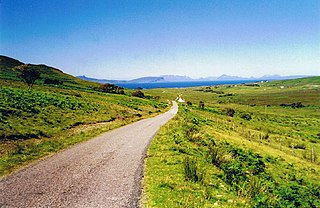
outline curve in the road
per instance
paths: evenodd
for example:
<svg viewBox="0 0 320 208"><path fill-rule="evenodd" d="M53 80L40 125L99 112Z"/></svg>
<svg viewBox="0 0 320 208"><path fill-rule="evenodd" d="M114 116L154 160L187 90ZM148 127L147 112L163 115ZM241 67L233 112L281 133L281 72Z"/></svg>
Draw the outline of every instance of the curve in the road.
<svg viewBox="0 0 320 208"><path fill-rule="evenodd" d="M167 112L158 116L140 121L117 129L104 134L88 141L84 142L24 169L0 181L0 207L136 207L140 196L140 182L143 172L143 162L148 145L160 127L173 117L177 113L178 109L177 104L173 101L173 107Z"/></svg>

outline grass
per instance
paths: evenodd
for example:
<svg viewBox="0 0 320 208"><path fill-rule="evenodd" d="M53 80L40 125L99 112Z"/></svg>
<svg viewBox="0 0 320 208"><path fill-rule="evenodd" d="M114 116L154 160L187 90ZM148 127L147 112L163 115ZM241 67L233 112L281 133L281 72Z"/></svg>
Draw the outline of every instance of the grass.
<svg viewBox="0 0 320 208"><path fill-rule="evenodd" d="M80 142L85 141L105 132L121 126L134 121L134 120L128 120L125 122L116 121L111 123L106 123L98 125L80 126L69 130L63 131L59 133L52 137L44 137L36 139L30 139L22 141L21 140L9 141L5 141L1 143L1 148L6 152L1 154L0 163L0 172L2 176L8 175L24 166L29 164L36 160L40 159L44 157L49 156L59 151L69 147Z"/></svg>
<svg viewBox="0 0 320 208"><path fill-rule="evenodd" d="M131 95L131 90L125 90L125 95L111 94L97 91L100 84L84 81L66 74L59 70L42 65L34 66L36 70L41 71L41 79L30 89L20 80L15 76L19 73L15 67L22 63L6 58L0 57L0 159L0 177L10 174L16 170L38 159L52 154L79 142L87 140L111 129L145 118L156 115L166 110L168 104L157 100L150 96L146 98L138 98ZM62 80L62 84L54 85L47 85L42 82L47 78Z"/></svg>
<svg viewBox="0 0 320 208"><path fill-rule="evenodd" d="M162 99L174 98L181 93L185 101L190 101L193 105L181 105L177 116L162 128L150 146L146 162L144 185L145 205L149 207L210 207L214 206L229 207L316 207L320 206L320 178L319 173L320 137L319 133L320 113L320 77L312 78L264 83L259 83L259 86L248 86L244 85L190 88L184 89L154 89L147 92L152 95L161 95ZM289 104L299 102L306 106L301 108L284 107L279 104ZM234 109L235 113L232 117L227 115L227 109ZM205 103L204 109L200 109L198 105L201 100ZM311 154L313 148L314 154L314 161Z"/></svg>

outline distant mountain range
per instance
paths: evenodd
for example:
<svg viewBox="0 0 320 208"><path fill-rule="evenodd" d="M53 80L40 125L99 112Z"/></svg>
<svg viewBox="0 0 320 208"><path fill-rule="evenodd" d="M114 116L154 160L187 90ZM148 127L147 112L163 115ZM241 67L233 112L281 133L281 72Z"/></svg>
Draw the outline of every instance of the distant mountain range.
<svg viewBox="0 0 320 208"><path fill-rule="evenodd" d="M154 83L177 82L192 82L215 81L219 81L238 80L242 81L265 80L280 80L301 78L308 77L312 76L299 75L291 76L269 75L265 75L261 77L246 77L232 76L224 74L218 77L206 77L197 79L193 79L187 76L172 75L152 76L143 77L135 79L129 80L122 80L100 79L87 77L83 75L76 78L73 76L65 73L58 69L42 64L35 65L33 64L28 64L40 72L43 80L47 78L58 78L64 82L65 84L70 83L79 83L79 85L86 85L90 86L95 83L82 82L83 80L88 81L99 83L125 84L136 83L138 84L143 83ZM24 64L24 63L16 59L6 56L0 55L0 75L6 75L11 74L9 79L17 79L18 72L16 68L17 67Z"/></svg>
<svg viewBox="0 0 320 208"><path fill-rule="evenodd" d="M87 77L83 75L84 76L79 76L77 77L84 80L91 81L101 83L111 83L115 84L122 83L147 83L168 82L185 82L206 81L217 81L238 80L280 80L293 79L307 77L309 76L303 75L284 76L276 75L265 75L261 77L246 77L232 76L224 74L218 77L208 77L196 79L193 79L187 76L171 75L167 75L152 77L154 76L143 77L135 79L129 80L116 80L100 79Z"/></svg>

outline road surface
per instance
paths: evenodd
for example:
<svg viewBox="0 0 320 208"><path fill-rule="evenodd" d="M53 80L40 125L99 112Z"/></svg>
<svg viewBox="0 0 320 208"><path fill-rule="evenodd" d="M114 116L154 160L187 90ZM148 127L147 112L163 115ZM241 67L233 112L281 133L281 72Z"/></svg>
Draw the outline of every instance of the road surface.
<svg viewBox="0 0 320 208"><path fill-rule="evenodd" d="M143 162L148 145L160 127L173 117L177 113L178 107L174 101L172 108L168 112L152 118L142 120L132 124L113 130L95 138L77 145L39 162L12 175L0 181L0 207L111 207L137 207L141 190L140 183L143 172Z"/></svg>

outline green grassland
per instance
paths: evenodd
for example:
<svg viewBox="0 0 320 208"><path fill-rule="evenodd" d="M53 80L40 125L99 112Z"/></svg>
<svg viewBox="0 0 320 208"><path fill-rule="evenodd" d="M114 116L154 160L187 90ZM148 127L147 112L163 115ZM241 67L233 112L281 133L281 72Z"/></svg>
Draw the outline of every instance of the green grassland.
<svg viewBox="0 0 320 208"><path fill-rule="evenodd" d="M1 56L0 60L0 177L11 173L18 168L27 164L35 160L51 154L79 142L89 139L106 131L147 117L153 116L165 111L167 107L167 102L161 102L150 96L144 99L132 96L130 90L125 90L125 95L106 93L98 91L100 84L84 81L64 73L57 69L43 65L31 65L34 69L40 71L41 75L41 79L37 80L34 86L30 90L17 76L20 72L18 67L23 64L16 60ZM44 80L48 78L62 81L61 84L44 84Z"/></svg>
<svg viewBox="0 0 320 208"><path fill-rule="evenodd" d="M148 207L211 207L215 206L224 207L320 207L320 131L319 127L320 119L320 77L300 79L241 85L232 85L178 89L159 89L147 90L150 95L160 95L162 99L174 98L180 95L192 104L180 104L179 114L162 128L151 144L146 161L144 184L144 204ZM199 101L204 101L204 109L199 108ZM233 116L226 115L231 109L235 110Z"/></svg>

